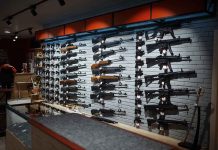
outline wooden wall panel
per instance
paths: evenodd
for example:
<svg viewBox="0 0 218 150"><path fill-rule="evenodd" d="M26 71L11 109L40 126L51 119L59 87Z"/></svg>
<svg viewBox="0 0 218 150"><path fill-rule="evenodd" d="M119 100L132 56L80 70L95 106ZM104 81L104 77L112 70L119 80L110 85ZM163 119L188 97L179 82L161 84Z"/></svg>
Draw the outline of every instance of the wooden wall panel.
<svg viewBox="0 0 218 150"><path fill-rule="evenodd" d="M128 24L133 23L144 21L150 20L150 5L145 5L141 6L129 9L122 11L121 11L114 13L114 24L115 26L120 25Z"/></svg>
<svg viewBox="0 0 218 150"><path fill-rule="evenodd" d="M49 35L49 38L51 38L59 36L64 36L65 34L64 30L64 26L58 26L60 27L56 27L51 29L49 29L48 33L49 33L48 37Z"/></svg>
<svg viewBox="0 0 218 150"><path fill-rule="evenodd" d="M152 4L152 19L156 19L170 17L176 16L184 14L196 12L203 11L205 10L205 0L162 0L162 1L155 3Z"/></svg>
<svg viewBox="0 0 218 150"><path fill-rule="evenodd" d="M88 31L98 29L107 28L112 26L112 18L113 20L112 16L112 12L111 14L102 15L100 16L94 17L90 19L87 19L86 22L86 31Z"/></svg>
<svg viewBox="0 0 218 150"><path fill-rule="evenodd" d="M65 25L65 35L67 35L81 32L85 31L85 21L80 21L76 22Z"/></svg>
<svg viewBox="0 0 218 150"><path fill-rule="evenodd" d="M36 34L36 40L43 40L49 38L49 34L47 30L40 30L42 31L37 31Z"/></svg>

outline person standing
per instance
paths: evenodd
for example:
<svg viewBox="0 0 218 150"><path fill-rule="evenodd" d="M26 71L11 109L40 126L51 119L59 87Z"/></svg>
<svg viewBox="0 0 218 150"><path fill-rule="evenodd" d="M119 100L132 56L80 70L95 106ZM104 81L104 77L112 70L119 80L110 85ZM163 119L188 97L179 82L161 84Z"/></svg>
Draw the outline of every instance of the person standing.
<svg viewBox="0 0 218 150"><path fill-rule="evenodd" d="M11 89L13 85L14 79L14 74L18 71L15 69L16 68L12 66L5 61L1 61L3 62L0 62L0 84L2 88L4 88ZM7 95L9 99L11 95L11 94L12 93L8 93Z"/></svg>

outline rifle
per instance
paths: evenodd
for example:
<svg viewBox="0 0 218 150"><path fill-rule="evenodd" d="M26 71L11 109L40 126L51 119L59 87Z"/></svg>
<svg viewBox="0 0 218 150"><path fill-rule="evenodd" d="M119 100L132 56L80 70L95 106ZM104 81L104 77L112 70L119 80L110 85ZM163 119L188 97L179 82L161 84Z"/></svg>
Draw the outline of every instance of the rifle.
<svg viewBox="0 0 218 150"><path fill-rule="evenodd" d="M86 97L85 94L81 94L80 92L76 93L66 93L67 98L70 99L84 98Z"/></svg>
<svg viewBox="0 0 218 150"><path fill-rule="evenodd" d="M100 44L102 45L96 45L92 47L92 51L95 53L96 53L100 50L98 49L104 49L116 46L120 45L122 43L127 42L134 41L134 38L126 39L124 39L120 38L120 40L116 40L112 42L102 43Z"/></svg>
<svg viewBox="0 0 218 150"><path fill-rule="evenodd" d="M67 103L66 107L71 108L73 104L74 107L74 105L79 106L84 108L88 108L91 107L91 104L88 104L88 105L83 102L82 102L75 100L67 100L68 105Z"/></svg>
<svg viewBox="0 0 218 150"><path fill-rule="evenodd" d="M164 40L155 41L157 42L153 44L148 44L146 45L147 49L147 52L150 53L155 50L158 49L159 49L161 55L163 52L163 50L169 50L170 54L173 56L174 54L171 48L171 46L178 45L186 43L190 43L193 41L189 38L180 38L179 36L179 38Z"/></svg>
<svg viewBox="0 0 218 150"><path fill-rule="evenodd" d="M83 65L79 64L76 66L67 67L66 70L70 72L76 71L83 68L86 68L86 64Z"/></svg>
<svg viewBox="0 0 218 150"><path fill-rule="evenodd" d="M166 89L150 90L145 90L145 96L147 104L151 99L152 99L156 97L160 98L159 99L163 97L176 96L180 96L187 95L189 96L191 94L196 94L196 91L193 89L183 88L185 89Z"/></svg>
<svg viewBox="0 0 218 150"><path fill-rule="evenodd" d="M91 114L95 116L108 117L113 117L115 115L126 115L126 111L122 111L120 108L118 111L116 111L112 109L98 109L100 110L96 109L92 109L91 112Z"/></svg>
<svg viewBox="0 0 218 150"><path fill-rule="evenodd" d="M183 105L179 106L171 104L167 104L169 105L144 105L145 117L152 117L156 119L158 113L159 114L161 113L162 116L164 112L164 115L177 115L180 113L178 112L185 111L189 111L188 107L187 105Z"/></svg>
<svg viewBox="0 0 218 150"><path fill-rule="evenodd" d="M77 79L79 80L62 80L60 81L60 85L76 85L78 83L85 83L85 80Z"/></svg>
<svg viewBox="0 0 218 150"><path fill-rule="evenodd" d="M155 39L153 38L158 38L162 39L164 36L165 35L170 34L174 40L176 38L174 34L173 28L179 28L181 27L181 23L177 22L170 23L168 22L164 22L162 21L157 24L159 24L158 27L155 28L149 31L147 31L145 32L145 36L146 40ZM149 32L150 32L154 33L150 36L149 37ZM159 36L158 34L159 32Z"/></svg>
<svg viewBox="0 0 218 150"><path fill-rule="evenodd" d="M122 52L127 51L127 49L122 47L121 46L118 50L114 50L104 51L99 54L94 54L93 56L93 60L98 61L99 59L103 59L112 55L116 54L118 52Z"/></svg>
<svg viewBox="0 0 218 150"><path fill-rule="evenodd" d="M69 58L78 56L76 55L78 54L85 54L87 52L85 51L79 50L79 52L69 52L65 55Z"/></svg>
<svg viewBox="0 0 218 150"><path fill-rule="evenodd" d="M169 130L170 129L185 130L189 129L188 128L188 124L187 121L170 120L154 119L147 119L148 126L150 129L154 128L158 128L160 130L159 133L159 134L163 134L162 135L167 131L167 135Z"/></svg>
<svg viewBox="0 0 218 150"><path fill-rule="evenodd" d="M117 124L118 122L101 117L93 116L91 118L98 121L102 121L108 123Z"/></svg>
<svg viewBox="0 0 218 150"><path fill-rule="evenodd" d="M116 36L124 35L128 35L132 33L132 31L130 32L115 32L104 34L94 38L92 38L92 43L95 44L100 43L98 42L103 42L108 38Z"/></svg>
<svg viewBox="0 0 218 150"><path fill-rule="evenodd" d="M62 86L61 91L66 92L66 91L71 92L84 91L86 91L86 88L85 87L77 86L72 86L68 87L63 87Z"/></svg>
<svg viewBox="0 0 218 150"><path fill-rule="evenodd" d="M125 93L120 92L116 93L111 93L113 92L108 93L104 92L100 92L96 94L90 94L90 99L99 99L110 100L114 98L115 97L127 97L127 94Z"/></svg>
<svg viewBox="0 0 218 150"><path fill-rule="evenodd" d="M63 60L67 59L67 56L66 55L62 55L61 58L61 60Z"/></svg>
<svg viewBox="0 0 218 150"><path fill-rule="evenodd" d="M95 92L98 92L102 90L104 91L105 90L115 90L117 88L127 88L127 84L122 85L122 83L118 83L120 84L118 86L113 84L101 84L98 86L91 86L91 90Z"/></svg>
<svg viewBox="0 0 218 150"><path fill-rule="evenodd" d="M91 69L97 69L103 66L109 65L113 63L111 62L115 62L122 61L125 59L123 58L125 57L121 56L117 59L109 60L102 60L97 63L91 65Z"/></svg>
<svg viewBox="0 0 218 150"><path fill-rule="evenodd" d="M189 62L191 61L190 56L184 57L179 56L181 55L175 56L164 56L160 55L155 58L146 58L146 60L147 68L151 68L150 67L155 65L158 64L160 71L163 67L164 66L168 66L171 72L173 72L171 65L172 61L173 62L189 61Z"/></svg>
<svg viewBox="0 0 218 150"><path fill-rule="evenodd" d="M190 128L188 129L185 137L182 143L181 141L178 145L186 148L192 150L199 150L200 148L199 144L198 146L198 141L200 129L200 119L201 113L199 112L201 112L199 104L200 96L202 96L203 95L202 90L202 88L200 87L197 92L197 97L194 110L190 123L190 125L188 126L192 127L192 123L193 124L196 113L196 112L198 113L196 125L196 129L194 139L192 143L188 142L187 141L190 131Z"/></svg>
<svg viewBox="0 0 218 150"><path fill-rule="evenodd" d="M100 69L92 69L92 74L96 75L105 74L111 74L112 73L113 74L117 72L122 72L120 71L125 70L125 66L124 68L121 64L119 67L103 67Z"/></svg>
<svg viewBox="0 0 218 150"><path fill-rule="evenodd" d="M144 61L139 59L140 60L136 60L135 63L135 68L138 68L140 66L141 68L144 64Z"/></svg>
<svg viewBox="0 0 218 150"><path fill-rule="evenodd" d="M88 59L79 57L78 59L74 59L65 61L61 61L60 64L62 65L66 65L66 64L70 65L79 63L79 61L85 61Z"/></svg>
<svg viewBox="0 0 218 150"><path fill-rule="evenodd" d="M77 48L79 47L74 45L70 45L66 47L60 49L62 53L65 53L70 51L71 50L79 49Z"/></svg>
<svg viewBox="0 0 218 150"><path fill-rule="evenodd" d="M186 78L193 78L197 77L197 75L195 71L186 71L180 70L182 71L176 72L162 73L155 75L148 75L144 76L145 80L146 87L154 81L159 80L159 87L165 87L166 84L169 90L170 88L171 90L171 86L170 81L175 79Z"/></svg>
<svg viewBox="0 0 218 150"><path fill-rule="evenodd" d="M124 77L121 75L117 76L95 76L91 77L91 82L98 83L102 82L105 83L113 82L117 82L121 80L129 80L132 78L130 76L126 77Z"/></svg>
<svg viewBox="0 0 218 150"><path fill-rule="evenodd" d="M85 72L83 73L79 71L78 73L68 73L65 75L61 76L62 79L65 79L70 78L70 79L74 78L78 78L80 76L86 76L86 73Z"/></svg>

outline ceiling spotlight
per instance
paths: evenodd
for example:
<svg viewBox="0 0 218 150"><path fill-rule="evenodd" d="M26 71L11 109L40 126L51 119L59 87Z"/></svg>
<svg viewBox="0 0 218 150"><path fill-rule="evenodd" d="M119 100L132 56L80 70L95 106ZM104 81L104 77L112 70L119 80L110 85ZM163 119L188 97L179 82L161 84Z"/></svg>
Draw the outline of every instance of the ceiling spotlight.
<svg viewBox="0 0 218 150"><path fill-rule="evenodd" d="M16 40L17 39L13 39L14 43Z"/></svg>
<svg viewBox="0 0 218 150"><path fill-rule="evenodd" d="M34 7L33 5L30 9L31 14L34 16L38 15L37 14L35 5Z"/></svg>
<svg viewBox="0 0 218 150"><path fill-rule="evenodd" d="M58 0L59 4L62 6L66 5L65 4L65 1L63 0Z"/></svg>
<svg viewBox="0 0 218 150"><path fill-rule="evenodd" d="M16 36L13 38L18 39L18 35L14 35Z"/></svg>

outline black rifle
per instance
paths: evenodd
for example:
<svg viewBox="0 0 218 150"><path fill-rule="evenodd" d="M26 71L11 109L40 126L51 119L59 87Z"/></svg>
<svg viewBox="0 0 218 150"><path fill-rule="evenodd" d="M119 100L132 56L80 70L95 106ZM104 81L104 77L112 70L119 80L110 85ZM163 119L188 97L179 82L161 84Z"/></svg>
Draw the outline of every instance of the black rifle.
<svg viewBox="0 0 218 150"><path fill-rule="evenodd" d="M144 76L145 80L146 87L154 81L159 81L158 84L159 82L159 87L164 87L164 89L167 84L168 89L171 89L171 86L170 81L175 79L188 78L193 78L197 77L197 75L195 71L186 71L180 70L182 71L176 72L162 73L155 75L148 75Z"/></svg>
<svg viewBox="0 0 218 150"><path fill-rule="evenodd" d="M190 133L190 128L188 129L185 137L182 143L181 141L178 145L186 148L192 150L200 150L200 145L199 147L198 143L200 128L201 121L200 119L201 113L199 112L201 112L199 104L200 95L201 96L203 95L202 90L202 88L200 87L197 92L197 97L194 110L189 126L192 127L193 121L194 123L196 113L198 113L197 115L196 128L195 135L192 143L191 143L187 141Z"/></svg>
<svg viewBox="0 0 218 150"><path fill-rule="evenodd" d="M70 72L76 71L83 68L86 68L86 64L83 65L79 64L76 66L67 67L66 70Z"/></svg>
<svg viewBox="0 0 218 150"><path fill-rule="evenodd" d="M154 117L152 118L157 119L157 115L161 113L164 113L164 115L177 115L180 113L178 112L185 111L189 111L189 110L187 105L176 106L178 105L168 104L170 105L144 105L145 117Z"/></svg>
<svg viewBox="0 0 218 150"><path fill-rule="evenodd" d="M125 67L124 67L120 65L119 67L103 67L100 69L92 69L92 74L96 75L105 74L111 74L112 73L113 74L117 72L122 72L120 71L125 70Z"/></svg>
<svg viewBox="0 0 218 150"><path fill-rule="evenodd" d="M108 123L117 124L118 122L101 117L93 116L91 118L98 121L102 121Z"/></svg>
<svg viewBox="0 0 218 150"><path fill-rule="evenodd" d="M120 38L120 40L114 41L113 42L101 43L101 45L96 45L92 47L92 51L95 53L96 53L100 50L98 49L104 49L112 47L117 46L124 42L128 42L133 41L135 40L132 38L128 39L124 39Z"/></svg>
<svg viewBox="0 0 218 150"><path fill-rule="evenodd" d="M158 22L158 26L155 28L151 30L145 32L145 36L146 40L155 39L153 38L158 38L162 39L164 36L164 35L169 34L173 37L171 38L176 38L174 34L174 33L173 29L175 28L179 28L181 27L181 23L177 22L173 22L169 23L170 22L166 22L160 21L162 22ZM149 34L152 34L150 37Z"/></svg>
<svg viewBox="0 0 218 150"><path fill-rule="evenodd" d="M117 88L127 88L127 84L122 85L122 83L119 83L119 85L109 84L101 84L98 86L94 85L96 86L91 86L91 90L95 92L99 92L103 90L103 91L106 90L115 90Z"/></svg>
<svg viewBox="0 0 218 150"><path fill-rule="evenodd" d="M173 55L174 55L173 50L172 52L171 46L178 45L186 43L190 43L193 41L189 38L179 38L181 37L173 39L165 40L156 41L156 43L152 44L148 44L146 45L147 49L147 52L150 53L153 51L157 49L159 49L159 50L162 55L163 51L164 50L169 50L170 54Z"/></svg>
<svg viewBox="0 0 218 150"><path fill-rule="evenodd" d="M81 98L85 98L85 94L81 94L80 92L76 93L66 93L66 95L68 98L69 99L74 99Z"/></svg>
<svg viewBox="0 0 218 150"><path fill-rule="evenodd" d="M130 32L115 32L104 34L100 36L93 38L92 39L92 43L95 44L100 43L98 42L103 42L108 38L116 36L127 35L132 34L130 33L134 33L132 31Z"/></svg>
<svg viewBox="0 0 218 150"><path fill-rule="evenodd" d="M166 135L170 134L168 133L169 129L183 130L187 130L189 127L188 123L186 123L188 122L184 120L184 121L173 120L169 120L153 119L147 119L148 126L150 129L154 128L158 128L159 130L159 134Z"/></svg>
<svg viewBox="0 0 218 150"><path fill-rule="evenodd" d="M66 64L70 65L79 63L79 61L85 61L88 59L79 57L78 59L74 59L65 61L61 61L60 64L62 65L66 65Z"/></svg>
<svg viewBox="0 0 218 150"><path fill-rule="evenodd" d="M108 93L104 92L100 92L96 94L90 94L90 99L99 99L110 100L114 98L115 97L127 97L127 94L125 93L120 92L116 93L111 93L113 92Z"/></svg>
<svg viewBox="0 0 218 150"><path fill-rule="evenodd" d="M81 101L80 99L76 100L72 100L66 99L66 96L64 99L64 103L65 107L71 108L75 106L78 106L86 108L91 107L91 104L85 104L85 101Z"/></svg>
<svg viewBox="0 0 218 150"><path fill-rule="evenodd" d="M60 77L63 79L65 79L70 78L68 79L78 78L80 76L86 76L86 73L85 72L83 73L79 71L78 73L68 73Z"/></svg>
<svg viewBox="0 0 218 150"><path fill-rule="evenodd" d="M171 65L172 62L190 61L191 61L190 56L184 57L179 56L181 55L175 56L165 56L159 55L161 56L157 56L156 58L146 58L147 69L148 68L149 68L157 64L158 64L160 71L163 67L164 66L168 66L171 72L173 72Z"/></svg>
<svg viewBox="0 0 218 150"><path fill-rule="evenodd" d="M71 86L67 87L63 87L62 86L61 91L66 92L66 91L71 92L84 91L86 91L86 88L85 87L77 86Z"/></svg>
<svg viewBox="0 0 218 150"><path fill-rule="evenodd" d="M96 110L98 109L92 109L91 112L92 115L97 116L109 117L113 117L115 115L126 115L126 111L123 111L119 109L120 110L116 111L112 109L102 109Z"/></svg>
<svg viewBox="0 0 218 150"><path fill-rule="evenodd" d="M78 52L68 52L66 55L66 57L71 58L71 57L75 57L79 54L85 54L87 52L85 51L81 51L81 50Z"/></svg>
<svg viewBox="0 0 218 150"><path fill-rule="evenodd" d="M127 51L127 49L122 47L121 46L118 50L114 50L104 51L99 54L94 54L93 56L93 60L98 61L100 59L102 59L108 57L117 53L118 52L122 52Z"/></svg>
<svg viewBox="0 0 218 150"><path fill-rule="evenodd" d="M91 104L87 104L76 101L66 100L69 101L68 108L69 106L69 104L76 105L74 106L79 106L84 108L88 108L91 107Z"/></svg>
<svg viewBox="0 0 218 150"><path fill-rule="evenodd" d="M196 94L196 90L192 89L185 88L183 89L166 89L150 90L145 90L145 96L147 104L151 99L152 99L156 97L158 97L160 100L162 97L177 96L189 95L188 96L191 94Z"/></svg>

